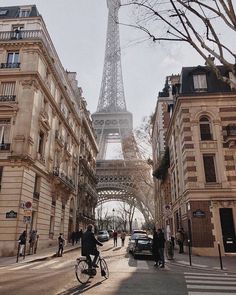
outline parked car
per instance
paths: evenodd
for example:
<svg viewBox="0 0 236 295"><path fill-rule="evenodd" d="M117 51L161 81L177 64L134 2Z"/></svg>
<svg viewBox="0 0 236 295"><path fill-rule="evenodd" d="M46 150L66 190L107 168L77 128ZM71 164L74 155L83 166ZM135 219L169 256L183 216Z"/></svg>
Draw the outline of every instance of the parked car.
<svg viewBox="0 0 236 295"><path fill-rule="evenodd" d="M134 257L135 258L140 255L148 256L152 256L152 238L147 235L148 234L142 233L134 233L130 238L128 246L128 250Z"/></svg>
<svg viewBox="0 0 236 295"><path fill-rule="evenodd" d="M107 241L108 241L110 237L108 231L104 230L100 230L102 231L98 231L97 238L98 240L102 242Z"/></svg>
<svg viewBox="0 0 236 295"><path fill-rule="evenodd" d="M144 230L133 230L133 234L138 233L142 234L146 234L147 236L147 232Z"/></svg>

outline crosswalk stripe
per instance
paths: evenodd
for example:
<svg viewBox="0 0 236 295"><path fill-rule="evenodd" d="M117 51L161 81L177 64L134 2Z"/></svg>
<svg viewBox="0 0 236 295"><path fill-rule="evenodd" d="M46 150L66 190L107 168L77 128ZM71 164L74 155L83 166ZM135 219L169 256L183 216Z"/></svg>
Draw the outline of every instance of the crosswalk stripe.
<svg viewBox="0 0 236 295"><path fill-rule="evenodd" d="M204 287L205 285L206 284L211 285L209 284L220 285L236 285L236 284L235 280L234 282L223 281L219 280L221 281L217 280L219 281L211 280L186 280L186 283L192 284L190 283L199 284L197 283L202 284L204 283Z"/></svg>
<svg viewBox="0 0 236 295"><path fill-rule="evenodd" d="M74 261L75 260L72 260L68 261L62 262L56 265L51 266L50 268L55 269L57 269L62 267L68 264L73 264L71 263L75 264Z"/></svg>
<svg viewBox="0 0 236 295"><path fill-rule="evenodd" d="M205 276L207 277L203 276L187 276L186 274L185 279L196 279L207 280L211 279L209 280L214 280L217 278L213 276ZM224 276L219 278L224 281L227 280L231 280L234 278L230 277L226 277Z"/></svg>
<svg viewBox="0 0 236 295"><path fill-rule="evenodd" d="M187 283L187 289L200 289L215 290L229 290L236 291L236 286L214 286L208 285L210 286L206 285L188 285Z"/></svg>
<svg viewBox="0 0 236 295"><path fill-rule="evenodd" d="M9 270L13 271L11 270L16 270L25 268L33 266L32 265L28 263L26 264L14 267L9 269ZM38 262L34 263L34 267L36 265L38 265L42 262Z"/></svg>
<svg viewBox="0 0 236 295"><path fill-rule="evenodd" d="M204 268L209 267L207 265L199 264L192 263L192 266L195 266ZM190 265L189 262L185 261L180 261L178 260L175 262L186 265Z"/></svg>
<svg viewBox="0 0 236 295"><path fill-rule="evenodd" d="M54 261L54 260L50 261L49 261L38 266L31 268L32 270L37 269L44 268L42 267L49 266L50 265L58 262L58 260Z"/></svg>
<svg viewBox="0 0 236 295"><path fill-rule="evenodd" d="M202 273L186 272L184 272L184 275L196 275L200 276L198 275L207 276L213 276L214 274L214 277L223 277L221 276L225 277L223 276L228 277L236 277L236 275L231 275L225 274L221 273L223 274L219 274L205 273L206 272Z"/></svg>
<svg viewBox="0 0 236 295"><path fill-rule="evenodd" d="M231 293L219 292L221 293L217 292L203 292L205 291L201 292L203 291L199 292L190 292L192 291L188 292L188 295L236 295L236 293Z"/></svg>

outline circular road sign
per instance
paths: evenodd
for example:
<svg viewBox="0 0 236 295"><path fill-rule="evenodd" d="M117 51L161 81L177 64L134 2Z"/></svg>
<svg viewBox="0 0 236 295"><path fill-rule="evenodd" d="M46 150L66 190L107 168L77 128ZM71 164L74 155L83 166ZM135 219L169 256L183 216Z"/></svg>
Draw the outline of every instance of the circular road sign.
<svg viewBox="0 0 236 295"><path fill-rule="evenodd" d="M27 209L31 209L32 207L32 203L30 201L26 201L28 202L25 202L25 208Z"/></svg>

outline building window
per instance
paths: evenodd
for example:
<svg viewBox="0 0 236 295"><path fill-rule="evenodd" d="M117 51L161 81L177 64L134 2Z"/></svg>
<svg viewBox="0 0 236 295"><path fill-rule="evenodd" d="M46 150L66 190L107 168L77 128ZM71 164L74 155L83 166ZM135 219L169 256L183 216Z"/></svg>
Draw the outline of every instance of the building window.
<svg viewBox="0 0 236 295"><path fill-rule="evenodd" d="M194 90L200 92L207 91L207 83L206 74L196 74L198 75L193 75L193 78Z"/></svg>
<svg viewBox="0 0 236 295"><path fill-rule="evenodd" d="M33 196L35 199L39 199L40 193L41 178L40 176L36 174L35 177L34 189Z"/></svg>
<svg viewBox="0 0 236 295"><path fill-rule="evenodd" d="M199 121L200 128L200 132L201 140L212 140L211 127L211 125L209 119L206 117L201 117Z"/></svg>
<svg viewBox="0 0 236 295"><path fill-rule="evenodd" d="M22 29L24 29L24 26L22 25L13 25L12 28L11 39L15 39L19 40L17 39L22 39Z"/></svg>
<svg viewBox="0 0 236 295"><path fill-rule="evenodd" d="M55 217L54 216L50 216L50 223L49 232L49 236L52 238L51 236L54 234L54 229Z"/></svg>
<svg viewBox="0 0 236 295"><path fill-rule="evenodd" d="M215 161L215 159L214 155L205 154L204 156L203 154L203 162L204 166L205 178L206 183L215 183L216 181Z"/></svg>
<svg viewBox="0 0 236 295"><path fill-rule="evenodd" d="M8 64L12 64L19 63L19 52L17 51L15 52L8 52L7 58L7 62Z"/></svg>
<svg viewBox="0 0 236 295"><path fill-rule="evenodd" d="M41 156L42 155L44 150L44 133L41 131L40 130L39 137L38 152Z"/></svg>
<svg viewBox="0 0 236 295"><path fill-rule="evenodd" d="M10 127L11 129L10 119L0 119L0 150L9 150L10 148Z"/></svg>
<svg viewBox="0 0 236 295"><path fill-rule="evenodd" d="M14 82L2 82L0 86L0 101L15 101L15 87L16 83Z"/></svg>
<svg viewBox="0 0 236 295"><path fill-rule="evenodd" d="M23 17L21 18L28 17L30 14L30 9L21 9L19 13L19 17Z"/></svg>

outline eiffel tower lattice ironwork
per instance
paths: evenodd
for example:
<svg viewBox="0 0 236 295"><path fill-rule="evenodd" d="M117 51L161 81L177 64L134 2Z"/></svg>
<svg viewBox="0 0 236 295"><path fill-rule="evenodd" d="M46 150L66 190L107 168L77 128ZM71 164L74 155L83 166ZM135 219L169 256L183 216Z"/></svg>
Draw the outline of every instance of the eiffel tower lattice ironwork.
<svg viewBox="0 0 236 295"><path fill-rule="evenodd" d="M146 221L154 216L154 208L153 203L147 195L148 191L143 192L143 187L134 182L134 175L139 168L146 176L150 172L148 167L144 168L143 162L139 156L139 152L137 146L133 133L133 122L132 113L127 111L124 92L121 62L121 55L118 20L118 12L121 4L119 0L107 0L108 14L108 20L105 57L102 82L97 110L92 116L93 124L97 137L97 141L99 146L99 153L97 159L97 167L96 171L98 179L98 185L97 185L99 197L98 204L112 200L119 200L129 203L134 200L136 206L143 214ZM123 159L117 160L106 160L107 146L109 142L119 140L121 144Z"/></svg>

